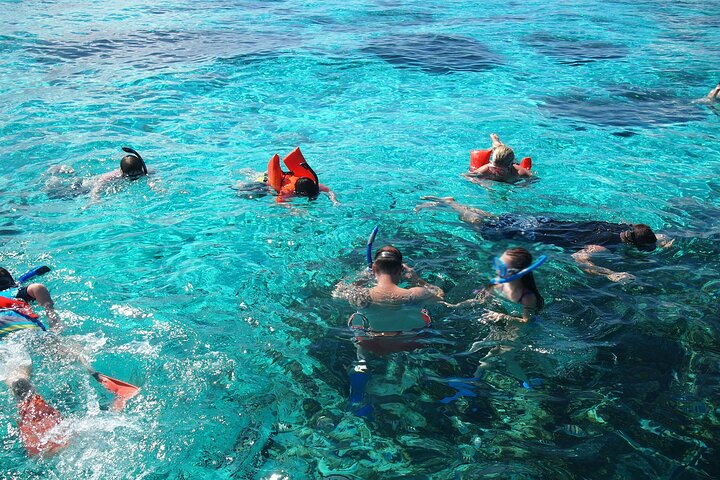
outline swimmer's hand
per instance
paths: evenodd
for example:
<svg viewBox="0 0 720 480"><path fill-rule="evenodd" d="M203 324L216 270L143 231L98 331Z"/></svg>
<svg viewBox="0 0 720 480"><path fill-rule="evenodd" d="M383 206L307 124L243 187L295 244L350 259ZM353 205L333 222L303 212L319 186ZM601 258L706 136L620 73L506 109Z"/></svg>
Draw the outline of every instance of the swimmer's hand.
<svg viewBox="0 0 720 480"><path fill-rule="evenodd" d="M671 248L675 241L675 239L670 239L667 235L663 234L658 234L656 235L657 241L657 246L662 249L666 249Z"/></svg>
<svg viewBox="0 0 720 480"><path fill-rule="evenodd" d="M627 272L614 272L607 275L608 279L614 282L625 283L636 280L635 276Z"/></svg>
<svg viewBox="0 0 720 480"><path fill-rule="evenodd" d="M402 275L405 280L411 283L417 284L423 281L419 276L414 270L414 269L410 267L406 264L403 264L403 271Z"/></svg>

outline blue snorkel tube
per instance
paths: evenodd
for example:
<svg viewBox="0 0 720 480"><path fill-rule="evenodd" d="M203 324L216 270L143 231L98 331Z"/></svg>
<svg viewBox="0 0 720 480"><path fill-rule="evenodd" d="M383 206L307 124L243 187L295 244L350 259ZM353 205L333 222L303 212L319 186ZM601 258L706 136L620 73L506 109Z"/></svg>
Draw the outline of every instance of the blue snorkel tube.
<svg viewBox="0 0 720 480"><path fill-rule="evenodd" d="M368 269L372 268L373 261L372 254L372 247L375 239L379 229L377 225L373 230L369 237L367 242L366 253L366 258Z"/></svg>
<svg viewBox="0 0 720 480"><path fill-rule="evenodd" d="M497 277L494 279L490 280L490 283L495 285L500 284L507 283L511 281L516 280L522 277L531 272L547 261L548 259L547 255L541 255L538 260L526 268L509 276L505 277Z"/></svg>
<svg viewBox="0 0 720 480"><path fill-rule="evenodd" d="M20 284L25 282L37 276L40 276L51 271L50 267L44 266L37 266L30 270L25 273L18 278L17 283Z"/></svg>

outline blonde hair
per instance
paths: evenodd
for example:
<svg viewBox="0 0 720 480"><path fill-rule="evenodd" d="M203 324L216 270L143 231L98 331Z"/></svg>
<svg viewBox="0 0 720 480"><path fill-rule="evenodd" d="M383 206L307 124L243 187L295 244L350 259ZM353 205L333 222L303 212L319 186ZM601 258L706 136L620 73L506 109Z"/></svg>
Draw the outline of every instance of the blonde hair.
<svg viewBox="0 0 720 480"><path fill-rule="evenodd" d="M510 148L504 145L499 145L493 149L493 164L498 167L507 167L511 166L514 162L515 158L514 151Z"/></svg>

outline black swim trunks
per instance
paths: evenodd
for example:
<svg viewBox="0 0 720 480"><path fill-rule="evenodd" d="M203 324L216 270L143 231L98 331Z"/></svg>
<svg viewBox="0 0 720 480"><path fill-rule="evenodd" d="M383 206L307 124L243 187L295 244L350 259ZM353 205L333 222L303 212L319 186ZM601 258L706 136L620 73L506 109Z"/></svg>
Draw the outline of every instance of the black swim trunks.
<svg viewBox="0 0 720 480"><path fill-rule="evenodd" d="M494 239L516 239L542 243L552 244L571 250L579 250L588 245L599 245L609 248L616 247L623 243L620 237L620 233L629 229L631 225L597 221L588 221L582 222L555 220L544 217L537 217L512 214L504 214L486 221L479 226L480 232L485 238Z"/></svg>

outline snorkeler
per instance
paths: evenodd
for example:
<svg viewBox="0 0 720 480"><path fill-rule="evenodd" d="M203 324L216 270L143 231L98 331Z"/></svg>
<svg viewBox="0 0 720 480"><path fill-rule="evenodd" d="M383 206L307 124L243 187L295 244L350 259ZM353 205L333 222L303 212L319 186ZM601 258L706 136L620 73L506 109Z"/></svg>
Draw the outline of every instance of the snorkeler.
<svg viewBox="0 0 720 480"><path fill-rule="evenodd" d="M122 150L129 154L121 158L120 163L120 169L105 173L94 180L94 184L90 192L91 200L97 200L101 191L110 183L121 179L126 178L132 181L148 175L148 170L144 160L140 154L132 148L128 147L122 147Z"/></svg>
<svg viewBox="0 0 720 480"><path fill-rule="evenodd" d="M528 156L522 160L521 164L515 164L515 155L513 150L509 147L502 143L497 135L493 133L490 137L492 141L492 148L489 150L477 150L471 152L471 157L470 170L463 175L469 178L478 178L510 183L518 180L523 177L531 177L531 160Z"/></svg>
<svg viewBox="0 0 720 480"><path fill-rule="evenodd" d="M422 307L442 301L444 294L442 289L426 282L410 267L403 263L403 257L400 251L392 246L384 246L376 252L374 259L370 268L377 282L375 286L369 288L358 284L348 284L342 281L336 286L333 297L346 299L359 310L351 316L349 324L356 332L356 341L359 347L359 358L367 351L382 355L396 351L411 350L417 347L415 342L417 333L429 327L431 322L428 312ZM408 287L401 287L400 282L408 282Z"/></svg>
<svg viewBox="0 0 720 480"><path fill-rule="evenodd" d="M372 412L372 406L365 397L365 389L369 379L367 364L367 353L373 353L380 356L392 353L415 350L424 346L420 341L423 336L423 332L431 327L431 319L428 312L422 307L442 301L444 294L443 290L422 280L414 270L404 263L401 252L393 246L385 246L377 251L373 261L369 265L370 271L374 274L377 284L370 288L362 286L369 278L350 284L339 282L333 293L333 297L347 299L358 310L348 319L348 324L354 333L354 341L357 351L357 361L350 370L350 403L355 414L359 416L369 416ZM367 256L369 263L372 259L372 243L377 232L376 228L368 242ZM402 281L408 282L408 288L399 286Z"/></svg>
<svg viewBox="0 0 720 480"><path fill-rule="evenodd" d="M281 203L295 196L306 197L310 200L316 200L320 192L325 192L333 203L338 204L335 194L326 186L319 183L317 175L304 158L298 146L284 158L283 162L290 171L284 172L281 168L279 155L275 154L270 160L267 167L266 183L277 192L276 202Z"/></svg>
<svg viewBox="0 0 720 480"><path fill-rule="evenodd" d="M545 255L541 256L537 261L533 263L532 255L524 248L512 248L505 251L501 257L495 258L494 263L497 277L490 281L489 285L479 292L475 298L455 304L445 304L450 307L457 307L484 303L490 294L495 293L515 304L519 304L522 308L522 313L520 317L490 311L485 317L492 320L515 320L523 322L529 321L533 315L540 311L544 304L544 300L537 288L534 277L533 271L548 259Z"/></svg>
<svg viewBox="0 0 720 480"><path fill-rule="evenodd" d="M32 367L32 361L25 344L34 340L31 336L39 332L57 332L61 330L60 319L54 309L54 303L47 288L43 284L35 283L23 288L19 285L24 281L47 272L49 267L39 267L21 276L17 283L6 269L0 267L0 338L7 341L0 342L0 380L5 382L18 403L19 423L20 436L27 451L32 455L50 455L65 447L68 441L66 437L54 435L50 432L63 420L61 414L40 396L30 382ZM55 341L56 337L45 337L43 341L51 348L47 350L59 355L68 355L76 357L91 375L106 388L117 395L113 408L119 411L128 399L137 394L138 388L124 382L107 377L92 369L87 359ZM29 305L30 301L37 301L44 309L49 321L49 329Z"/></svg>
<svg viewBox="0 0 720 480"><path fill-rule="evenodd" d="M672 245L661 235L657 236L650 227L644 224L621 224L599 221L567 221L516 214L505 214L498 216L482 210L458 204L452 197L439 197L427 196L421 198L432 203L419 205L416 210L440 205L450 207L459 214L462 221L477 227L482 236L489 239L519 239L556 245L569 250L575 250L573 257L582 269L588 273L605 276L612 281L634 280L632 275L626 272L617 272L594 264L591 259L594 254L606 252L617 247L631 245L642 251L653 251L659 246L664 248Z"/></svg>

